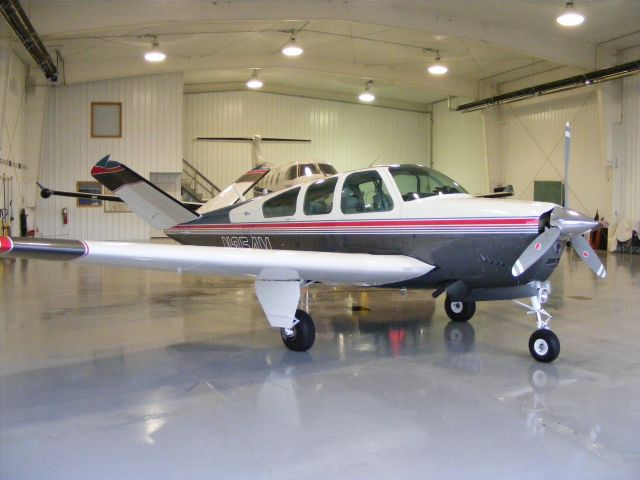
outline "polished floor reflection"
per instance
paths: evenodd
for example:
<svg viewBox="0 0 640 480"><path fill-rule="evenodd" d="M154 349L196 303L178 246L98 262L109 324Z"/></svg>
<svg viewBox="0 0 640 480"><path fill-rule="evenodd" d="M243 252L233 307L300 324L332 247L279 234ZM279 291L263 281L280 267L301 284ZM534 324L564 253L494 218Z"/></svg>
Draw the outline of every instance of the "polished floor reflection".
<svg viewBox="0 0 640 480"><path fill-rule="evenodd" d="M640 256L609 254L605 259L610 277L598 282L581 261L566 254L552 281L554 291L547 309L555 315L553 326L563 345L559 359L552 365L540 365L530 358L526 345L535 321L511 302L482 303L470 325L449 323L440 299L434 302L428 292L311 286L307 296L318 331L315 348L305 354L285 351L277 332L268 327L248 281L27 261L0 261L0 479L294 479L543 478L640 479L640 331L638 327Z"/></svg>

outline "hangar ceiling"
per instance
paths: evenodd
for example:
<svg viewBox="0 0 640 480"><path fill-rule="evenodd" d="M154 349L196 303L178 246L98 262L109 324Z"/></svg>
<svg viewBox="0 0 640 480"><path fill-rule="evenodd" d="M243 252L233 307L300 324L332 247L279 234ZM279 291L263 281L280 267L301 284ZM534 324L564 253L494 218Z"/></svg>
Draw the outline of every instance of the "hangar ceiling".
<svg viewBox="0 0 640 480"><path fill-rule="evenodd" d="M581 27L563 28L554 21L564 5L563 0L478 0L473 2L460 0L237 0L215 1L187 0L22 0L22 4L53 58L58 50L64 62L62 81L69 83L164 72L184 72L186 91L234 90L243 88L253 68L259 68L265 91L353 101L370 78L379 104L416 109L451 95L478 97L479 82L495 84L564 66L587 70L617 62L610 52L640 44L640 3L636 0L576 0L575 5L587 18ZM150 35L155 35L168 58L160 64L147 64L142 56L150 46ZM303 56L288 58L279 53L291 30L297 31L296 39L305 49ZM439 78L424 71L434 58L437 49L450 72ZM0 31L4 38L12 38L6 29Z"/></svg>

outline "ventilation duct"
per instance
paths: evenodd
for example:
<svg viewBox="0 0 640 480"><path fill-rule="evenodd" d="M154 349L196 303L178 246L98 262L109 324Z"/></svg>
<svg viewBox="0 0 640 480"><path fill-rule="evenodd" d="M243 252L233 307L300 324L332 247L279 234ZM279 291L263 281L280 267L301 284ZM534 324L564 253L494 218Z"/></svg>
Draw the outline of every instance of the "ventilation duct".
<svg viewBox="0 0 640 480"><path fill-rule="evenodd" d="M58 78L58 70L52 59L32 25L29 19L18 0L0 0L0 10L3 16L9 25L13 30L22 44L41 69L48 80L56 82Z"/></svg>
<svg viewBox="0 0 640 480"><path fill-rule="evenodd" d="M533 97L572 89L612 80L628 75L634 74L640 72L640 59L627 63L571 77L526 88L460 105L456 110L463 113L479 110L493 106L522 100Z"/></svg>

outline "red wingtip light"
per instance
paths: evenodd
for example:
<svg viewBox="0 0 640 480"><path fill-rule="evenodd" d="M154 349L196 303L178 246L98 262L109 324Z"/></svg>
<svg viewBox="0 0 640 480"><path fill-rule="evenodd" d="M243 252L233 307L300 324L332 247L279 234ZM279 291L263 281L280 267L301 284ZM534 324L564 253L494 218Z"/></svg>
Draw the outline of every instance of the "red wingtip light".
<svg viewBox="0 0 640 480"><path fill-rule="evenodd" d="M9 237L3 236L1 237L0 238L0 255L6 254L7 253L11 251L13 247L13 243L11 239Z"/></svg>

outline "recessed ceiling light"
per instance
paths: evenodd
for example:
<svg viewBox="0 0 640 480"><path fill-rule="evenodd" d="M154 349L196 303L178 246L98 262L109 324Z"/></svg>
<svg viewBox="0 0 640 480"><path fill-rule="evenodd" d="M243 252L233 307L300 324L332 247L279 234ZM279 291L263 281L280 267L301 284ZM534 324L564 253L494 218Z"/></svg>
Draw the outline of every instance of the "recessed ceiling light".
<svg viewBox="0 0 640 480"><path fill-rule="evenodd" d="M584 16L576 10L572 1L567 1L565 4L565 8L563 13L557 17L556 21L563 26L576 26L582 24L584 21Z"/></svg>
<svg viewBox="0 0 640 480"><path fill-rule="evenodd" d="M159 45L157 39L154 35L153 38L151 49L145 53L144 57L146 61L151 62L160 62L166 59L166 54L160 50Z"/></svg>

